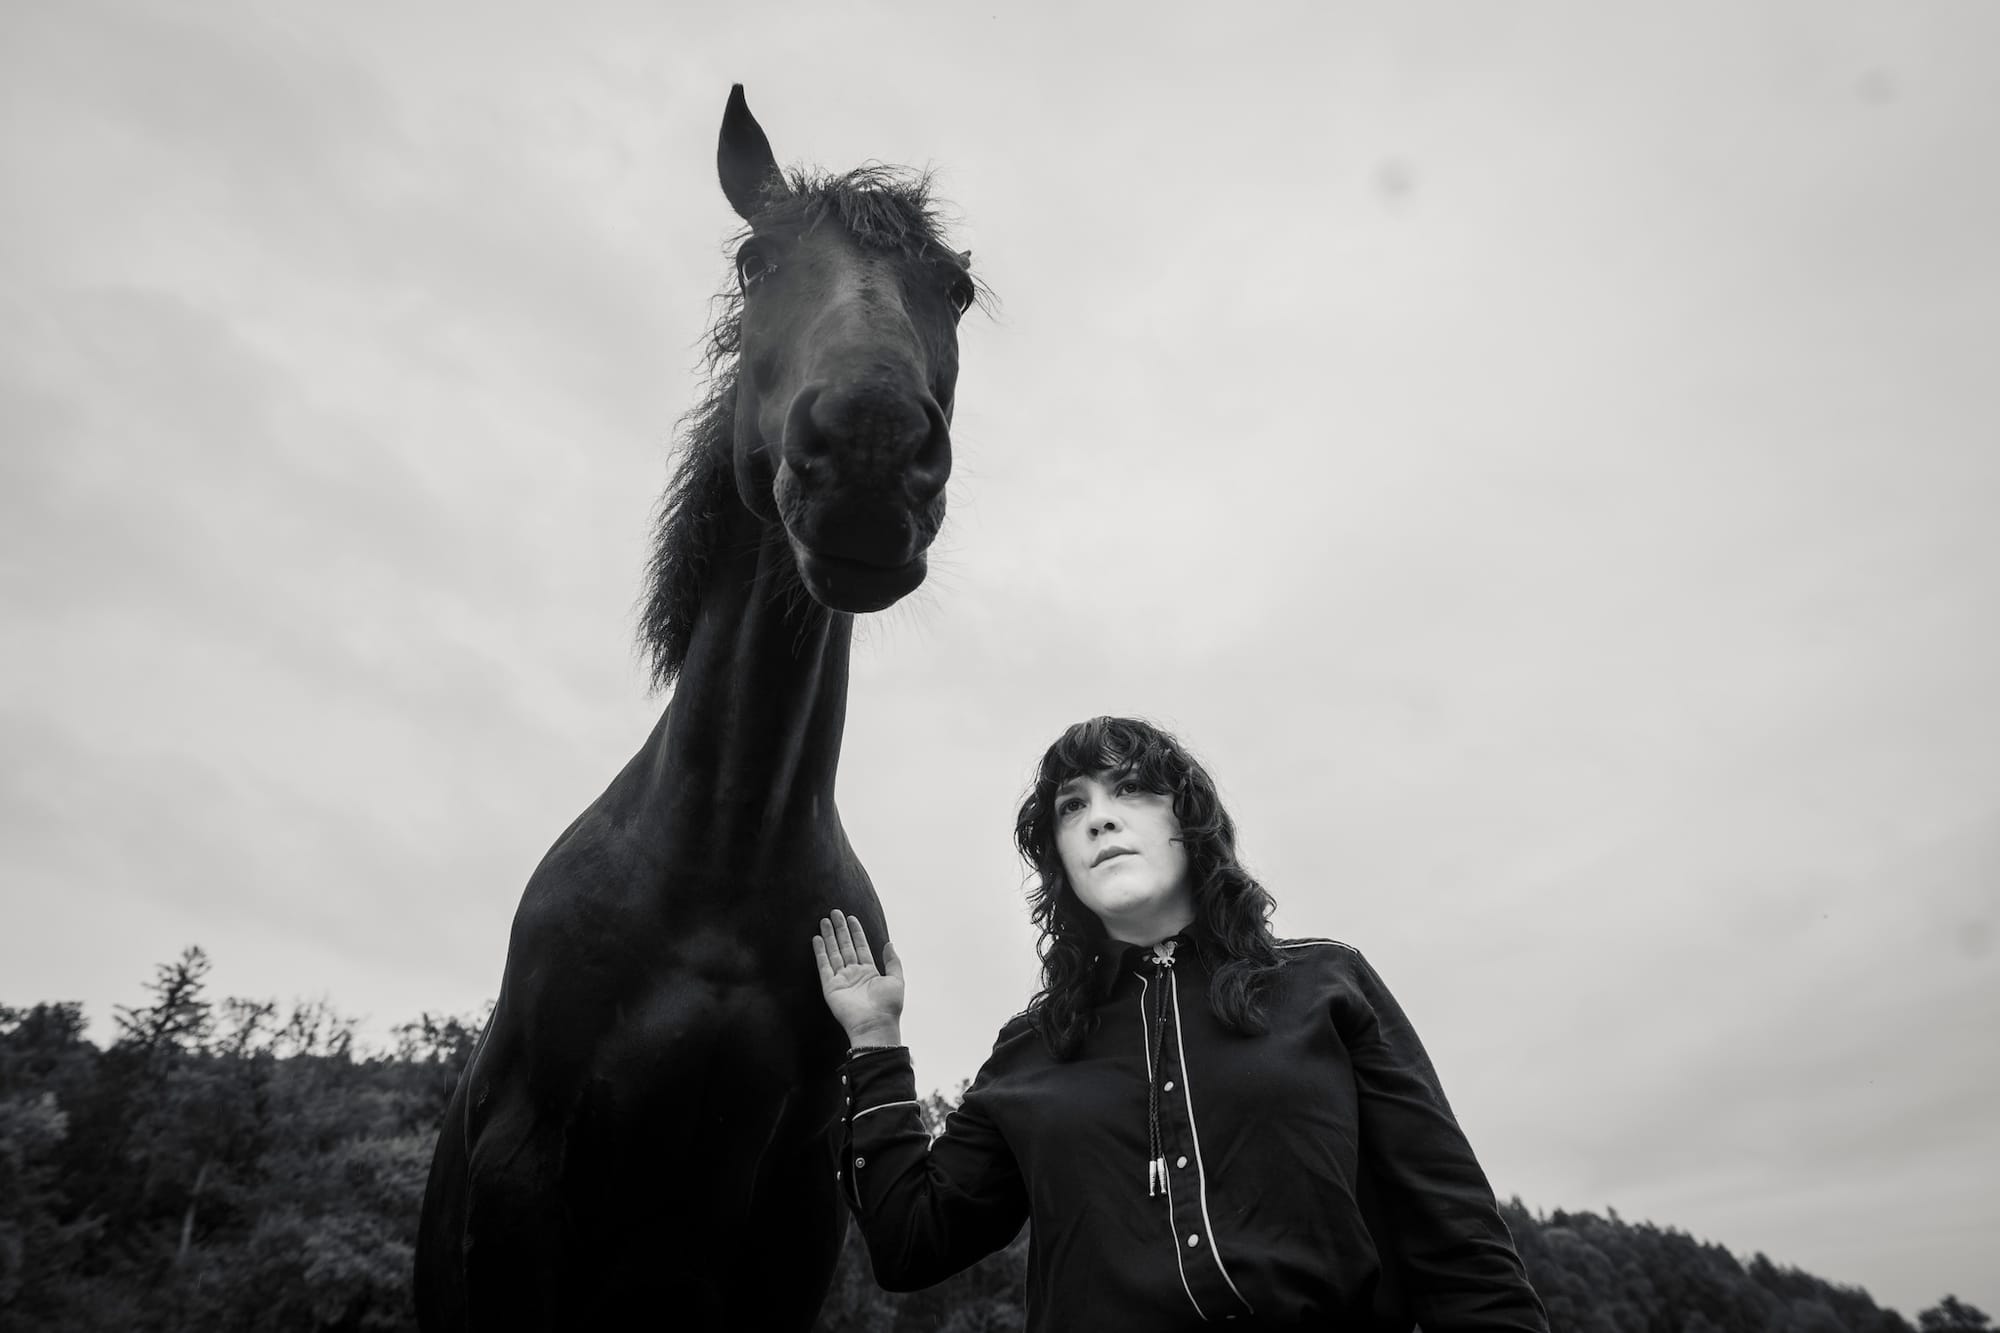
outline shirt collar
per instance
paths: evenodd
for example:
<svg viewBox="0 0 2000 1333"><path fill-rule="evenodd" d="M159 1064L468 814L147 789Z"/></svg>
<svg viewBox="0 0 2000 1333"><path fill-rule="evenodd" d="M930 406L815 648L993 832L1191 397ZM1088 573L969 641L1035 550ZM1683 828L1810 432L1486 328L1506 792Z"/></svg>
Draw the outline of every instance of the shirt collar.
<svg viewBox="0 0 2000 1333"><path fill-rule="evenodd" d="M1109 996L1122 976L1148 969L1147 959L1152 955L1154 946L1129 945L1116 940L1106 939L1098 942L1092 962L1093 995L1100 1001ZM1176 965L1200 960L1200 946L1195 927L1191 926L1169 938L1175 943L1174 956Z"/></svg>

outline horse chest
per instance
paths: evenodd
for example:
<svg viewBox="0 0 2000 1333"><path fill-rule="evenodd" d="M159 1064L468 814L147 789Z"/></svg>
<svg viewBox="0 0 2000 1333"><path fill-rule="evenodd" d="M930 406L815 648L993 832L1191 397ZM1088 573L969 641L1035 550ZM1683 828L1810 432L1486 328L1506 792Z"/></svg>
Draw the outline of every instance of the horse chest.
<svg viewBox="0 0 2000 1333"><path fill-rule="evenodd" d="M815 988L809 991L805 983L812 978L808 958L789 968L774 969L765 958L769 951L744 938L709 930L664 958L630 1003L620 1006L603 1036L595 1063L602 1075L618 1079L649 1095L671 1100L685 1097L691 1089L725 1084L747 1098L780 1096L806 1074L832 1073L815 1067L838 1056L837 1037Z"/></svg>
<svg viewBox="0 0 2000 1333"><path fill-rule="evenodd" d="M745 978L722 978L691 969L667 976L605 1033L589 1065L567 1137L568 1176L614 1194L649 1194L671 1180L677 1196L694 1181L710 1198L744 1200L774 1151L783 1157L821 1134L833 1111L837 1041L826 1052L806 1048L789 996Z"/></svg>

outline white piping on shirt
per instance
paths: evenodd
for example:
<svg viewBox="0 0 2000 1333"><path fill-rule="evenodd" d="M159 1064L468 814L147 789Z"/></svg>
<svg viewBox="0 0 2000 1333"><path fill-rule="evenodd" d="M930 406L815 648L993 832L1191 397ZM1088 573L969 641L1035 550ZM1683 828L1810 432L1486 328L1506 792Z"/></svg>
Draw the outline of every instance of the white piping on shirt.
<svg viewBox="0 0 2000 1333"><path fill-rule="evenodd" d="M1205 1164L1202 1159L1191 1093L1191 1080L1185 1053L1178 999L1177 977L1170 977L1170 991L1175 1017L1175 1035L1181 1063L1181 1083L1188 1112L1190 1128L1195 1152L1199 1196L1204 1224L1208 1233L1210 1254L1231 1290L1248 1313L1254 1314L1254 1310L1236 1286L1223 1263L1214 1228L1207 1208Z"/></svg>
<svg viewBox="0 0 2000 1333"><path fill-rule="evenodd" d="M1279 944L1275 947L1282 949L1298 949L1312 947L1319 945L1333 945L1358 954L1359 950L1353 946L1341 941L1325 938L1317 938L1288 943Z"/></svg>
<svg viewBox="0 0 2000 1333"><path fill-rule="evenodd" d="M1209 1318L1196 1300L1188 1283L1181 1251L1179 1229L1174 1214L1170 1183L1165 1190L1169 1212L1170 1239L1185 1293L1201 1319L1208 1323ZM1150 1084L1155 1075L1152 1063L1151 1043L1147 1028L1147 1008L1145 1001L1148 985L1147 978L1140 974L1142 988L1139 1006L1141 1021L1142 1052Z"/></svg>
<svg viewBox="0 0 2000 1333"><path fill-rule="evenodd" d="M903 1106L910 1106L915 1107L921 1104L916 1100L900 1100L868 1108L853 1113L850 1120L857 1120L868 1114L878 1111Z"/></svg>

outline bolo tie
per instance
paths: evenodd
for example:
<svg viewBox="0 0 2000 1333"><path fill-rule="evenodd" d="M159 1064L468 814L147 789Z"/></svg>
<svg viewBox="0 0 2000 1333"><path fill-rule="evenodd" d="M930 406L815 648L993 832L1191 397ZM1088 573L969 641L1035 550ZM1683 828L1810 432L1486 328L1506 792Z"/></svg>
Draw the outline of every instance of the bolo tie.
<svg viewBox="0 0 2000 1333"><path fill-rule="evenodd" d="M1177 942L1170 939L1156 945L1150 960L1154 963L1155 999L1155 1017L1149 1075L1149 1139L1148 1190L1149 1198L1168 1192L1167 1166L1159 1115L1165 1030L1168 1005L1168 971L1174 964L1173 953Z"/></svg>

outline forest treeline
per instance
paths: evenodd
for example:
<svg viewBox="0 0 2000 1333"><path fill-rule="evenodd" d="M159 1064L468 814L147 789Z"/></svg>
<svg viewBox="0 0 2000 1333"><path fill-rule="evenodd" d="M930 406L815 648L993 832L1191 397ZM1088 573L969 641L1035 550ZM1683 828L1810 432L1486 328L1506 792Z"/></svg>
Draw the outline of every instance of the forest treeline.
<svg viewBox="0 0 2000 1333"><path fill-rule="evenodd" d="M157 970L144 1005L117 1010L115 1040L102 1050L88 1040L78 1003L0 1007L0 1330L259 1330L414 1330L409 1283L416 1222L437 1123L475 1042L481 1016L425 1016L396 1030L390 1050L358 1050L354 1025L320 1001L282 1010L274 1002L210 998L206 956L195 948ZM1505 1209L1524 1260L1559 1333L1915 1333L1900 1313L1879 1307L1864 1291L1694 1239L1681 1231L1589 1213L1532 1213L1515 1199ZM1021 1328L1027 1235L953 1280L919 1293L894 1295L876 1289L853 1229L820 1322L823 1333L990 1333ZM1987 1315L1949 1296L1917 1317L1921 1333L1987 1333ZM952 1101L934 1093L926 1109L935 1127Z"/></svg>

